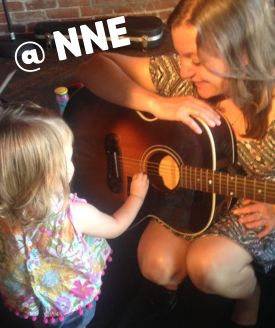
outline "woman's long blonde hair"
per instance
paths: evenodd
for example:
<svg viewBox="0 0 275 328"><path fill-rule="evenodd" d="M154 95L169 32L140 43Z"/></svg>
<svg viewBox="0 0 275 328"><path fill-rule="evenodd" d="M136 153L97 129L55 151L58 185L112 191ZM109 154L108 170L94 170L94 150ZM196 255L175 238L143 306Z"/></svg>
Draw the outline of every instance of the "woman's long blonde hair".
<svg viewBox="0 0 275 328"><path fill-rule="evenodd" d="M13 105L6 108L0 107L0 218L10 224L20 223L25 225L31 223L40 221L47 217L51 212L54 200L59 199L65 207L67 203L69 195L69 180L67 166L67 158L64 150L67 143L72 142L72 132L64 121L59 117L34 105L26 103L27 104Z"/></svg>
<svg viewBox="0 0 275 328"><path fill-rule="evenodd" d="M169 18L168 23L172 28L184 23L190 24L196 27L198 32L197 37L197 47L200 55L200 50L204 50L208 53L219 57L223 59L229 68L229 74L225 76L226 85L228 89L227 94L242 110L247 123L246 136L256 138L262 138L266 132L268 125L268 115L271 109L272 97L272 90L274 86L275 51L275 37L274 14L270 0L184 0L179 2L174 11ZM214 73L219 75L219 71Z"/></svg>

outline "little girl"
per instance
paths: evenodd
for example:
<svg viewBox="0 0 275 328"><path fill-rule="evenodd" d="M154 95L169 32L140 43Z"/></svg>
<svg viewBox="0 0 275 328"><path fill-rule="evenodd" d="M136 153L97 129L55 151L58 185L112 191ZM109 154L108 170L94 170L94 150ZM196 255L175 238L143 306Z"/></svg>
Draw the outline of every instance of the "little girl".
<svg viewBox="0 0 275 328"><path fill-rule="evenodd" d="M146 174L140 173L133 176L129 197L122 206L112 216L102 213L84 200L70 194L69 186L74 170L72 162L72 132L61 118L28 104L24 104L16 108L0 108L0 282L0 293L6 305L18 316L36 321L39 326L84 328L92 319L95 312L95 303L100 295L101 279L110 257L111 249L104 238L113 238L122 234L133 221L143 203L148 187L148 180Z"/></svg>

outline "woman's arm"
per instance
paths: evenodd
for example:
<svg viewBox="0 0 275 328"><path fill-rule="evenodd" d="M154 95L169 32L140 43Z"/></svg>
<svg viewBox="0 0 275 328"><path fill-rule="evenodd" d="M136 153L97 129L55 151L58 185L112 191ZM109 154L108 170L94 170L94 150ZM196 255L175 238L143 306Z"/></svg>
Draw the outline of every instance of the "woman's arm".
<svg viewBox="0 0 275 328"><path fill-rule="evenodd" d="M91 59L80 66L77 75L78 80L84 83L86 87L98 96L103 98L111 102L136 110L148 112L160 119L169 120L181 121L186 124L195 131L199 133L202 131L191 116L203 119L211 127L220 124L219 116L209 105L202 101L191 96L165 97L158 95L150 76L149 67L149 57L132 57L114 53L100 53L92 55Z"/></svg>
<svg viewBox="0 0 275 328"><path fill-rule="evenodd" d="M77 75L80 81L84 83L86 87L98 96L117 104L137 110L143 110L150 111L153 105L152 103L155 97L157 97L155 88L151 80L149 72L149 58L132 57L119 54L107 53L100 53L92 55L91 59L80 66Z"/></svg>
<svg viewBox="0 0 275 328"><path fill-rule="evenodd" d="M133 176L129 196L123 205L111 216L100 211L92 205L85 203L76 203L71 205L71 211L76 229L82 233L97 237L110 238L115 238L124 232L134 220L143 203L145 196L147 192L149 183L147 175L140 173Z"/></svg>

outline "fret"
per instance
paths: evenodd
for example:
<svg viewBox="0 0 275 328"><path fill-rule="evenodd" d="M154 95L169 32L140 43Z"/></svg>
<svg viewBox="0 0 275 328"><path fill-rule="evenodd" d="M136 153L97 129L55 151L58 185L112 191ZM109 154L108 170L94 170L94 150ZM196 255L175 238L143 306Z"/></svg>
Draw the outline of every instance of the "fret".
<svg viewBox="0 0 275 328"><path fill-rule="evenodd" d="M266 202L271 202L274 198L274 190L273 183L269 184L268 180L246 177L248 176L234 175L220 171L219 172L205 168L199 168L188 166L183 166L180 171L180 185L187 189L198 190L204 192L216 193L222 195L241 198L246 198Z"/></svg>
<svg viewBox="0 0 275 328"><path fill-rule="evenodd" d="M229 177L230 181L230 189L229 194L230 196L234 196L234 191L231 190L231 183L234 179L235 178L231 176ZM233 190L233 185L232 188Z"/></svg>
<svg viewBox="0 0 275 328"><path fill-rule="evenodd" d="M266 202L266 186L267 182L268 181L264 180L264 200L262 201Z"/></svg>
<svg viewBox="0 0 275 328"><path fill-rule="evenodd" d="M226 183L226 195L229 195L229 174L227 174Z"/></svg>
<svg viewBox="0 0 275 328"><path fill-rule="evenodd" d="M192 172L191 174L192 170L191 172L192 168L193 167L190 167L189 172L189 177L190 189L192 189L192 181L191 176L192 178Z"/></svg>
<svg viewBox="0 0 275 328"><path fill-rule="evenodd" d="M219 194L223 193L221 191L221 180L222 174L223 173L219 172Z"/></svg>
<svg viewBox="0 0 275 328"><path fill-rule="evenodd" d="M185 166L184 177L186 188L188 187L187 180L187 166Z"/></svg>
<svg viewBox="0 0 275 328"><path fill-rule="evenodd" d="M195 167L194 171L195 169L195 190L197 190L197 170Z"/></svg>
<svg viewBox="0 0 275 328"><path fill-rule="evenodd" d="M260 186L260 182L258 181L257 195L257 199L260 200L261 200L263 199L259 197L261 196L263 192Z"/></svg>
<svg viewBox="0 0 275 328"><path fill-rule="evenodd" d="M214 175L215 171L213 169L212 174L212 192L215 192L215 182L214 184L215 180Z"/></svg>
<svg viewBox="0 0 275 328"><path fill-rule="evenodd" d="M206 169L206 190L208 193L208 169Z"/></svg>
<svg viewBox="0 0 275 328"><path fill-rule="evenodd" d="M242 198L246 199L247 198L264 202L274 202L275 187L274 182L269 183L269 181L263 179L251 178L246 176L234 175L220 171L218 172L210 169L187 166L182 166L180 172L180 185L186 189L197 190L204 192L216 193L220 195Z"/></svg>
<svg viewBox="0 0 275 328"><path fill-rule="evenodd" d="M246 188L247 182L247 178L245 175L244 180L244 189L243 198L246 199Z"/></svg>
<svg viewBox="0 0 275 328"><path fill-rule="evenodd" d="M202 185L202 168L200 168L200 190L202 191L203 190Z"/></svg>
<svg viewBox="0 0 275 328"><path fill-rule="evenodd" d="M182 163L180 166L180 186L183 187L183 178L182 175L183 177L182 170Z"/></svg>

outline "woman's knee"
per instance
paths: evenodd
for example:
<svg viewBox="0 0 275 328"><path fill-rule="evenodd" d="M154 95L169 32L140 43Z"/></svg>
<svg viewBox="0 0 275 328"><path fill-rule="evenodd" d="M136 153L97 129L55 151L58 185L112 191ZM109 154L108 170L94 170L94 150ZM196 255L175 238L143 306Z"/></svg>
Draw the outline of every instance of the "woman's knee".
<svg viewBox="0 0 275 328"><path fill-rule="evenodd" d="M139 265L142 275L147 279L159 285L165 286L165 285L169 284L173 276L176 272L176 268L172 265L171 264L171 260L166 257L162 255L154 254L146 253L148 254L143 254L143 256L139 256Z"/></svg>
<svg viewBox="0 0 275 328"><path fill-rule="evenodd" d="M215 290L215 286L218 282L219 276L217 265L213 259L197 249L190 248L186 261L187 271L190 278L194 285L199 289L205 292L210 292Z"/></svg>
<svg viewBox="0 0 275 328"><path fill-rule="evenodd" d="M166 286L171 285L176 287L184 278L186 275L185 258L188 246L188 242L181 238L175 235L170 231L161 225L153 221L147 227L140 240L138 248L138 261L141 272L145 278L159 285Z"/></svg>
<svg viewBox="0 0 275 328"><path fill-rule="evenodd" d="M207 243L206 237L205 240L199 240L194 242L190 247L188 252L186 261L187 271L190 278L195 286L199 289L205 292L210 293L220 293L231 281L234 275L234 270L230 264L226 260L226 255L218 252L211 244Z"/></svg>
<svg viewBox="0 0 275 328"><path fill-rule="evenodd" d="M224 248L224 241L208 237L194 242L189 249L186 260L187 271L192 281L197 288L205 292L233 297L234 292L231 290L233 289L237 291L240 286L244 289L250 290L255 282L256 281L254 271L249 260L246 256L239 252L232 253L231 249L226 244ZM234 262L235 255L237 257ZM239 259L243 256L243 260Z"/></svg>

